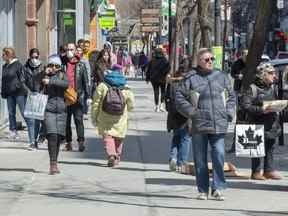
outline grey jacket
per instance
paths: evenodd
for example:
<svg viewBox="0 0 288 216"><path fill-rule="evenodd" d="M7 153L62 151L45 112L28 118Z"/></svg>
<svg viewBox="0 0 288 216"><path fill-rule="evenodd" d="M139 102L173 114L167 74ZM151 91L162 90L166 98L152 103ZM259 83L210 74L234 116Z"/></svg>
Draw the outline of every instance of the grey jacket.
<svg viewBox="0 0 288 216"><path fill-rule="evenodd" d="M232 121L235 111L236 101L236 97L231 85L230 81L226 75L220 71L215 70L210 73L201 72L199 68L196 68L186 74L179 87L176 91L176 97L175 99L176 109L184 116L192 119L192 133L200 133L213 134L226 133L229 121Z"/></svg>

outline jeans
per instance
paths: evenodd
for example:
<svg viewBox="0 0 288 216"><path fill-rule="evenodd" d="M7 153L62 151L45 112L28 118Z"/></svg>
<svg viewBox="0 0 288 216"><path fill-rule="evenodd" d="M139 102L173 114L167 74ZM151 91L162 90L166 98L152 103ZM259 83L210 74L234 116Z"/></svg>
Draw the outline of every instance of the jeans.
<svg viewBox="0 0 288 216"><path fill-rule="evenodd" d="M264 158L264 172L269 172L274 171L274 167L273 165L274 159L273 155L274 149L275 140L273 139L265 139L265 154L266 156ZM252 172L260 172L261 170L261 158L252 158Z"/></svg>
<svg viewBox="0 0 288 216"><path fill-rule="evenodd" d="M207 156L208 146L209 142L211 149L211 156L213 167L213 173L212 190L217 190L215 189L221 190L226 188L226 184L223 167L224 165L224 134L193 134L192 139L194 159L195 166L196 180L198 191L202 193L208 193L209 189L209 176Z"/></svg>
<svg viewBox="0 0 288 216"><path fill-rule="evenodd" d="M164 83L152 83L154 94L154 101L156 106L159 105L159 87L161 90L161 100L160 98L161 103L163 103L165 99L165 92L166 84Z"/></svg>
<svg viewBox="0 0 288 216"><path fill-rule="evenodd" d="M47 135L48 143L48 150L49 154L50 162L57 162L59 153L61 139L61 135L55 134L49 134Z"/></svg>
<svg viewBox="0 0 288 216"><path fill-rule="evenodd" d="M24 115L25 106L26 102L26 96L8 96L7 99L7 103L9 115L9 127L10 131L15 131L17 130L16 115L16 105L20 106L19 107L20 112L26 123L28 130L29 142L30 144L35 142L34 121L35 123L34 119L25 118Z"/></svg>
<svg viewBox="0 0 288 216"><path fill-rule="evenodd" d="M186 128L179 128L173 130L173 136L171 144L170 155L170 156L169 160L173 160L171 159L177 160L177 165L179 166L183 164L188 161L190 149L191 141L191 137L190 137Z"/></svg>
<svg viewBox="0 0 288 216"><path fill-rule="evenodd" d="M84 128L83 117L83 113L82 106L79 104L81 103L77 103L67 107L67 115L66 134L66 140L67 142L71 142L72 140L72 136L71 119L73 114L74 122L76 127L77 137L77 141L79 142L83 142L85 141L84 134Z"/></svg>

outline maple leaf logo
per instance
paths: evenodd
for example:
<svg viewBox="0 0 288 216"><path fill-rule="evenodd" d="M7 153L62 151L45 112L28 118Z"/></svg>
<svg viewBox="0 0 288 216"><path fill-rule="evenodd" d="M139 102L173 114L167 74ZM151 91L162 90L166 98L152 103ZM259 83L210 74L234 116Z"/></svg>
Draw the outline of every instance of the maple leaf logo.
<svg viewBox="0 0 288 216"><path fill-rule="evenodd" d="M250 126L247 131L246 129L245 131L245 135L242 135L238 136L238 141L244 148L245 149L257 149L257 146L261 144L263 142L262 137L261 135L256 135L255 137L255 132Z"/></svg>

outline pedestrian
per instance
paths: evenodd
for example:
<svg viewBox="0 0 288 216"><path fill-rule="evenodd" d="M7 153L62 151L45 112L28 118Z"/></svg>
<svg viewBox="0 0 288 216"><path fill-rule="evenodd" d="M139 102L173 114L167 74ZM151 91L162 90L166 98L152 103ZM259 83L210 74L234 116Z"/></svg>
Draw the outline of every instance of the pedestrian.
<svg viewBox="0 0 288 216"><path fill-rule="evenodd" d="M29 52L29 57L24 66L25 68L25 78L27 86L31 92L31 93L35 92L39 93L41 92L41 88L42 80L44 77L43 69L41 60L40 59L40 54L39 49L35 48L32 48ZM38 147L38 139L44 136L45 134L44 128L42 124L41 120L34 119L34 134L35 140L34 144L30 145L31 149L37 149Z"/></svg>
<svg viewBox="0 0 288 216"><path fill-rule="evenodd" d="M106 41L104 45L104 48L103 48L106 52L107 50L109 54L111 59L111 65L117 64L117 55L113 52L113 48L112 44L108 41Z"/></svg>
<svg viewBox="0 0 288 216"><path fill-rule="evenodd" d="M91 45L89 40L85 40L84 43L84 47L82 48L83 52L83 58L87 60L89 60L89 56L91 51L90 50L90 45Z"/></svg>
<svg viewBox="0 0 288 216"><path fill-rule="evenodd" d="M111 58L110 54L107 50L103 49L100 53L93 69L92 74L93 79L92 79L96 84L96 86L100 84L104 79L104 74L107 70L111 69Z"/></svg>
<svg viewBox="0 0 288 216"><path fill-rule="evenodd" d="M30 91L26 84L25 69L24 67L16 57L14 48L10 47L5 47L2 51L2 57L5 64L3 65L2 72L1 94L2 98L7 99L7 106L9 114L9 138L15 139L19 139L19 136L17 132L16 113L16 106L18 105L21 114L26 123L28 130L29 143L28 150L35 144L34 127L34 122L31 118L26 118L24 115L25 106L28 92Z"/></svg>
<svg viewBox="0 0 288 216"><path fill-rule="evenodd" d="M142 79L144 80L145 71L148 63L148 58L145 54L143 50L142 52L141 50L139 58L139 63L138 68L140 68L141 74Z"/></svg>
<svg viewBox="0 0 288 216"><path fill-rule="evenodd" d="M147 83L151 82L153 88L154 96L155 108L155 112L159 112L160 111L164 112L165 110L164 100L165 100L166 77L170 70L170 65L167 59L165 58L162 50L158 48L154 50L154 52L153 56L151 60L148 64L146 74L146 81ZM161 90L160 105L159 102L159 90Z"/></svg>
<svg viewBox="0 0 288 216"><path fill-rule="evenodd" d="M188 119L182 115L176 110L175 99L175 92L184 75L188 72L190 67L189 63L191 62L189 58L185 58L187 59L183 59L179 66L179 68L172 78L172 76L168 76L168 83L166 91L166 95L165 99L166 103L166 109L168 113L167 118L167 128L168 132L173 131L173 135L170 149L169 162L169 167L171 171L176 171L177 169L182 173L186 172L185 166L187 163L189 158L189 154L191 142L191 138L189 134L187 121Z"/></svg>
<svg viewBox="0 0 288 216"><path fill-rule="evenodd" d="M252 158L252 166L251 179L259 180L272 179L278 180L282 177L275 171L274 164L274 148L277 137L279 137L281 133L281 128L279 122L279 114L268 107L264 111L263 106L263 102L277 100L277 93L276 88L273 84L277 77L275 69L271 64L267 63L261 63L257 68L255 81L251 84L249 89L247 91L243 91L242 96L240 101L241 103L240 105L247 114L247 124L259 124L264 125L264 138L265 148L264 167L264 171L262 175L261 170L261 158Z"/></svg>
<svg viewBox="0 0 288 216"><path fill-rule="evenodd" d="M77 53L75 44L69 43L67 46L67 52L66 57L67 55L66 66L66 74L70 88L74 89L77 93L77 103L73 104L67 106L67 113L66 136L66 140L67 144L65 146L66 151L72 151L72 135L71 120L72 116L73 116L76 127L78 146L78 150L82 153L85 149L85 140L84 131L83 114L84 116L83 110L86 102L89 104L92 102L90 98L89 82L87 73L85 65L80 61L80 57ZM85 101L85 98L87 98L88 101Z"/></svg>
<svg viewBox="0 0 288 216"><path fill-rule="evenodd" d="M236 98L229 79L226 74L213 68L213 64L214 58L212 52L206 48L201 48L197 55L197 67L185 75L180 87L176 89L176 97L175 101L177 110L184 116L192 120L192 141L196 178L196 182L199 194L197 198L201 200L207 200L209 189L209 173L207 159L208 143L210 144L211 150L211 155L213 166L213 178L211 195L217 200L224 200L224 196L222 190L226 188L226 182L223 169L224 165L224 137L228 126L228 122L232 121L235 112Z"/></svg>
<svg viewBox="0 0 288 216"><path fill-rule="evenodd" d="M88 82L90 94L91 96L91 89L92 91L91 86L92 85L91 78L91 69L89 61L83 57L83 51L81 47L77 47L76 52L76 54L80 56L80 62L82 62L85 66L87 74L88 80ZM83 111L85 115L84 114L84 119L87 120L88 120L88 115L87 117L89 107L88 106L87 102L89 98L87 98L88 95L84 95L87 96L84 99L85 104L84 102L84 104Z"/></svg>
<svg viewBox="0 0 288 216"><path fill-rule="evenodd" d="M50 161L50 166L49 173L52 175L56 174L60 172L57 164L59 152L60 144L61 140L65 137L67 116L66 109L66 105L64 101L64 92L68 87L68 83L67 78L65 72L61 70L62 61L58 55L51 55L48 59L48 64L45 70L45 75L46 75L42 81L44 93L48 95L48 101L46 107L44 119L44 123L46 131L46 137L48 141L48 149Z"/></svg>
<svg viewBox="0 0 288 216"><path fill-rule="evenodd" d="M115 66L112 71L106 74L104 78L104 82L100 83L97 87L95 96L94 96L91 114L92 119L95 123L98 129L99 133L103 138L105 148L108 159L107 167L113 167L119 163L120 161L123 148L123 142L127 132L128 126L128 112L132 111L134 102L134 97L132 92L126 85L126 80L120 71L121 66ZM114 99L113 101L107 94L112 91L113 87L119 97L113 97ZM120 103L122 109L119 110ZM120 114L118 111L116 114L116 110L121 111ZM113 109L116 106L114 113ZM121 103L118 102L122 101Z"/></svg>

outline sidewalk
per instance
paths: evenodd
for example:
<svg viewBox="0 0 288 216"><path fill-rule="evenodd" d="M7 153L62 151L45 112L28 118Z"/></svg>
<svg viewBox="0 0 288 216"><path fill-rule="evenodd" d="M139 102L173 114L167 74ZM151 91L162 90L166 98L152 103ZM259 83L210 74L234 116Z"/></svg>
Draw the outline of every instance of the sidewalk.
<svg viewBox="0 0 288 216"><path fill-rule="evenodd" d="M101 139L95 135L95 130L89 121L85 121L87 144L88 150L82 153L76 152L60 152L59 165L61 170L61 174L53 176L48 175L49 164L47 146L40 146L40 150L32 152L27 151L24 147L27 134L24 132L19 142L10 142L0 134L0 216L49 216L53 215L58 216L62 215L77 216L83 215L87 216L104 215L110 216L114 215L125 216L196 216L200 215L255 216L280 216L288 215L287 201L288 197L288 144L281 148L277 147L275 158L277 167L285 178L279 181L256 181L244 179L228 178L228 188L225 192L226 201L220 202L214 200L202 201L196 200L197 192L195 185L195 177L178 173L170 172L167 165L171 135L166 132L166 113L153 113L153 99L151 85L138 81L130 81L129 85L133 88L136 98L136 109L131 115L128 135L124 145L124 155L123 160L117 168L112 169L106 167L106 158ZM249 174L250 168L250 161L246 159L237 159L232 155L227 155L226 161L231 161L238 167L241 172ZM231 143L231 134L226 139L227 149Z"/></svg>

